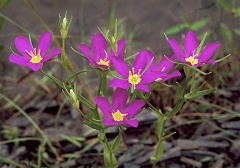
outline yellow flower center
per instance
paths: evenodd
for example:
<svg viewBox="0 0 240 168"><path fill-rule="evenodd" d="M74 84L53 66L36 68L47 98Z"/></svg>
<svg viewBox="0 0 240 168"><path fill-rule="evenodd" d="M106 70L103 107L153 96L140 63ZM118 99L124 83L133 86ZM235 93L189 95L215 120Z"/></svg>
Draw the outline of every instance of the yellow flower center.
<svg viewBox="0 0 240 168"><path fill-rule="evenodd" d="M30 61L32 63L39 63L43 58L42 59L40 52L41 54L41 52L40 48L36 54L36 48L34 48L34 52L25 50L25 53L26 51L28 55L32 57Z"/></svg>
<svg viewBox="0 0 240 168"><path fill-rule="evenodd" d="M141 77L140 73L141 69L140 68L137 74L134 74L134 68L132 68L132 73L130 70L129 73L128 82L134 86L134 90L135 88L135 86L141 81Z"/></svg>
<svg viewBox="0 0 240 168"><path fill-rule="evenodd" d="M158 82L162 80L162 78L158 78L154 81Z"/></svg>
<svg viewBox="0 0 240 168"><path fill-rule="evenodd" d="M106 50L104 50L105 54L105 58L103 59L101 58L99 62L97 62L98 65L109 66L109 64L108 55Z"/></svg>
<svg viewBox="0 0 240 168"><path fill-rule="evenodd" d="M114 113L112 113L112 118L113 116L114 121L123 121L124 117L128 115L127 114L123 114L118 110Z"/></svg>
<svg viewBox="0 0 240 168"><path fill-rule="evenodd" d="M96 63L99 65L109 66L109 59L107 62L106 59L102 60L104 59L100 59L100 61Z"/></svg>
<svg viewBox="0 0 240 168"><path fill-rule="evenodd" d="M195 59L194 56L189 56L191 57L184 59L188 62L191 63L192 66L198 63L198 59Z"/></svg>

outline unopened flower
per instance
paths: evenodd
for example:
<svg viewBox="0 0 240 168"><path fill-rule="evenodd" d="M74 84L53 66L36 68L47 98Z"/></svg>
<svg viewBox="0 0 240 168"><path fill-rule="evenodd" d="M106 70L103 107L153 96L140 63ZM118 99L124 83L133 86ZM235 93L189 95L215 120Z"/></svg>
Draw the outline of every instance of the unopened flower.
<svg viewBox="0 0 240 168"><path fill-rule="evenodd" d="M112 60L114 67L118 73L118 74L122 76L122 78L114 78L110 81L109 86L112 87L119 87L125 89L132 87L132 89L141 90L148 92L150 91L149 84L153 82L158 78L159 74L156 72L152 72L150 67L153 61L154 54L149 51L145 50L143 50L136 56L130 70L127 65L123 58L112 58Z"/></svg>
<svg viewBox="0 0 240 168"><path fill-rule="evenodd" d="M46 54L49 49L52 42L52 34L49 32L44 32L40 37L38 43L38 47L34 49L30 41L27 37L23 36L20 36L16 37L15 41L15 45L17 49L22 55L22 56L19 55L14 53L10 55L9 60L14 63L25 66L27 66L33 70L33 71L37 71L42 67L43 63L47 61L54 56L60 54L61 52L62 51L58 48L53 49L50 53Z"/></svg>
<svg viewBox="0 0 240 168"><path fill-rule="evenodd" d="M76 95L72 89L70 89L69 94L70 100L73 105L76 109L79 109L79 103L78 99Z"/></svg>
<svg viewBox="0 0 240 168"><path fill-rule="evenodd" d="M91 52L86 44L81 44L78 46L79 48L85 55L89 61L93 66L98 67L105 69L108 69L109 66L112 65L111 58L115 56L119 57L123 57L125 56L124 47L125 49L126 40L119 40L116 46L117 48L115 53L112 48L109 52L108 51L108 43L104 36L100 33L96 33L93 37L91 46L92 52Z"/></svg>
<svg viewBox="0 0 240 168"><path fill-rule="evenodd" d="M128 95L127 90L119 88L118 88L114 91L112 99L112 103L111 105L106 97L98 96L98 97L94 99L99 108L102 112L104 116L103 117L103 123L108 126L115 126L119 124L122 125L122 124L126 124L131 126L136 127L138 126L138 122L136 119L132 119L137 113L144 105L144 101L140 100L136 100L132 101L129 105L126 105L128 100Z"/></svg>
<svg viewBox="0 0 240 168"><path fill-rule="evenodd" d="M158 74L157 79L154 81L158 81L163 82L174 77L180 76L182 74L177 70L175 70L171 72L172 69L174 65L173 60L174 62L174 56L172 55L167 55L163 57L162 58L157 66L156 61L155 57L151 66L151 71L153 72L157 72Z"/></svg>
<svg viewBox="0 0 240 168"><path fill-rule="evenodd" d="M217 42L209 44L205 47L201 53L197 53L197 51L199 47L198 39L195 33L191 31L189 31L186 35L185 39L184 40L184 52L182 51L180 46L178 42L174 39L169 39L168 42L171 46L175 54L179 59L182 62L192 66L199 66L203 64L215 64L215 60L209 58L213 55L215 51L221 44Z"/></svg>

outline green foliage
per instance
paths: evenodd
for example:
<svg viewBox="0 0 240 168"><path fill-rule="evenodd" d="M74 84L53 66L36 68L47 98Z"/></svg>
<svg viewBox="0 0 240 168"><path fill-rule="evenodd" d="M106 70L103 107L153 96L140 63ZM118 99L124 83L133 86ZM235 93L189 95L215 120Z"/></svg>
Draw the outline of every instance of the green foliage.
<svg viewBox="0 0 240 168"><path fill-rule="evenodd" d="M10 4L12 0L0 0L0 9L4 8L5 7Z"/></svg>

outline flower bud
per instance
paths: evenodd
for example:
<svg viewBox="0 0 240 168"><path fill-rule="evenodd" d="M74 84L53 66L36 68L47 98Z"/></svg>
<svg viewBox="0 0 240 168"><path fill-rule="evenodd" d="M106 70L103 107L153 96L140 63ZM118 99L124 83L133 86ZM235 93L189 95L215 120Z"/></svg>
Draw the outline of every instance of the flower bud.
<svg viewBox="0 0 240 168"><path fill-rule="evenodd" d="M71 88L69 94L72 105L77 109L79 109L79 103L78 99L76 95L72 89Z"/></svg>

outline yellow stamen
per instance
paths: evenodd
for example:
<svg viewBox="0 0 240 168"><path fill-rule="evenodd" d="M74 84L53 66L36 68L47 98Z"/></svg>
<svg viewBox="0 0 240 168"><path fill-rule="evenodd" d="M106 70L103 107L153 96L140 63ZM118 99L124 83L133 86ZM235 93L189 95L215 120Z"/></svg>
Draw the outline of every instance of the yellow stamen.
<svg viewBox="0 0 240 168"><path fill-rule="evenodd" d="M123 121L124 117L128 115L126 112L126 114L122 114L118 109L115 113L112 113L112 118L113 116L114 121Z"/></svg>
<svg viewBox="0 0 240 168"><path fill-rule="evenodd" d="M198 63L198 59L195 59L194 56L189 56L191 57L184 59L188 62L191 63L192 66Z"/></svg>
<svg viewBox="0 0 240 168"><path fill-rule="evenodd" d="M163 67L161 71L162 72L167 68Z"/></svg>
<svg viewBox="0 0 240 168"><path fill-rule="evenodd" d="M99 62L97 62L98 65L109 66L109 64L108 55L106 50L104 50L105 54L106 57L103 59L101 58Z"/></svg>
<svg viewBox="0 0 240 168"><path fill-rule="evenodd" d="M141 72L140 68L137 74L134 74L134 68L132 68L132 73L130 70L129 73L128 82L134 86L134 90L135 88L135 87L142 79L141 80L140 70Z"/></svg>
<svg viewBox="0 0 240 168"><path fill-rule="evenodd" d="M158 82L162 80L162 78L158 78L154 81Z"/></svg>
<svg viewBox="0 0 240 168"><path fill-rule="evenodd" d="M109 66L109 59L107 62L104 58L104 60L102 59L100 59L100 61L96 63L99 65Z"/></svg>
<svg viewBox="0 0 240 168"><path fill-rule="evenodd" d="M30 61L32 63L39 63L43 58L41 56L41 52L40 48L36 54L36 48L34 48L34 53L31 51L29 51L25 50L25 51L28 55L32 57Z"/></svg>

